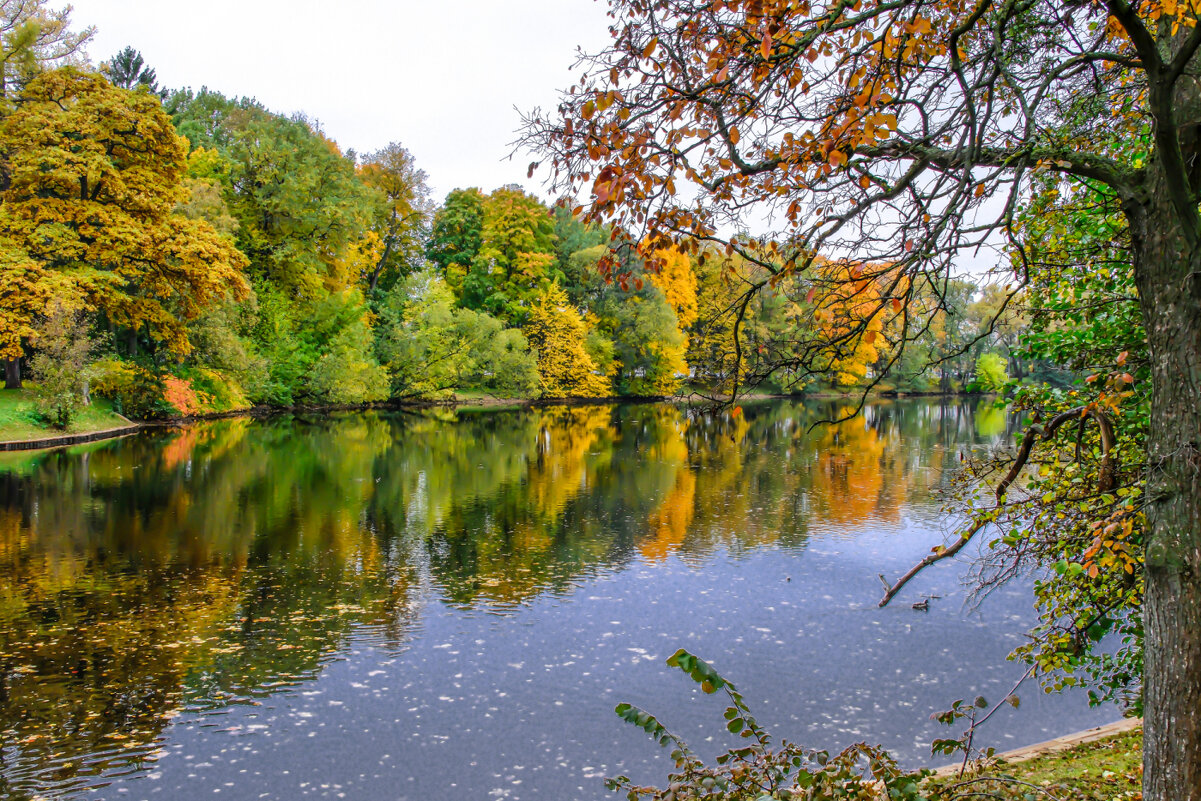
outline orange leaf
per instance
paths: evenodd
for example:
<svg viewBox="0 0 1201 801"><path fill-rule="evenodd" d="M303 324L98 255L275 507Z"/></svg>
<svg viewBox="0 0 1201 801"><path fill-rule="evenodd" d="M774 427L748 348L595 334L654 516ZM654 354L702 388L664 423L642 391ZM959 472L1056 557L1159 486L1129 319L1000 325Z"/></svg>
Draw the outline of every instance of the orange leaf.
<svg viewBox="0 0 1201 801"><path fill-rule="evenodd" d="M892 307L895 312L899 313L902 309L903 305L901 300L898 298L892 298Z"/></svg>
<svg viewBox="0 0 1201 801"><path fill-rule="evenodd" d="M770 32L764 34L764 36L760 44L760 52L763 58L766 59L770 58L772 47L772 38Z"/></svg>
<svg viewBox="0 0 1201 801"><path fill-rule="evenodd" d="M1119 356L1117 360L1117 366L1123 366L1127 360L1129 355L1128 351L1123 351Z"/></svg>

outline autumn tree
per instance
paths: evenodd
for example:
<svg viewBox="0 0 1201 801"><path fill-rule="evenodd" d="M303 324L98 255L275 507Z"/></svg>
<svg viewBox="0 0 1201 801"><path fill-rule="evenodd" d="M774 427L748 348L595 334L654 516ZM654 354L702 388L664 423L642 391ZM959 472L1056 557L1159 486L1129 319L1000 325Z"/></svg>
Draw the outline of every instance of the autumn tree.
<svg viewBox="0 0 1201 801"><path fill-rule="evenodd" d="M5 363L5 389L18 389L22 388L21 359L25 354L25 345L38 335L36 324L38 317L57 294L67 294L64 282L56 280L57 276L31 257L13 237L0 238L0 307L5 312L0 317L0 357ZM0 207L0 226L5 226L6 210Z"/></svg>
<svg viewBox="0 0 1201 801"><path fill-rule="evenodd" d="M102 314L108 325L135 337L141 332L177 355L189 352L185 323L218 298L245 293L244 259L228 240L218 235L208 224L175 214L186 164L186 146L153 96L115 88L101 77L67 67L48 72L30 81L18 96L18 108L4 120L0 145L10 156L11 183L3 198L0 238L26 257L11 261L32 293L46 279Z"/></svg>
<svg viewBox="0 0 1201 801"><path fill-rule="evenodd" d="M554 221L548 208L535 198L517 187L503 187L491 193L484 203L479 247L462 282L460 300L466 307L485 311L511 324L521 325L526 318L530 306L547 291L555 278Z"/></svg>
<svg viewBox="0 0 1201 801"><path fill-rule="evenodd" d="M1201 114L1201 84L1196 79L1201 32L1194 6L1150 0L1100 0L1091 4L1020 3L800 2L793 0L611 0L613 43L582 62L583 80L563 97L557 118L535 115L527 123L526 140L569 188L591 196L586 218L642 228L651 248L677 241L717 242L761 260L771 276L808 271L819 254L890 265L898 283L881 288L881 312L897 299L902 333L923 329L927 320L910 315L906 301L911 293L942 287L975 254L1013 252L1018 256L1009 282L1016 290L1027 279L1012 221L1037 180L1049 180L1065 193L1087 186L1113 201L1128 229L1130 260L1146 332L1153 397L1148 447L1145 629L1146 633L1144 791L1148 801L1201 800L1201 450L1201 315L1201 141L1194 122ZM764 235L739 238L722 234L753 227Z"/></svg>
<svg viewBox="0 0 1201 801"><path fill-rule="evenodd" d="M47 0L1 0L0 5L0 97L10 98L28 81L44 70L83 60L85 48L96 31L91 27L78 31L71 30L70 5L58 11L47 7Z"/></svg>
<svg viewBox="0 0 1201 801"><path fill-rule="evenodd" d="M367 268L364 278L370 292L375 292L382 278L395 280L420 268L432 213L425 172L417 168L412 154L398 143L392 144L364 158L359 169L360 179L378 192L370 229L380 242L378 257Z"/></svg>
<svg viewBox="0 0 1201 801"><path fill-rule="evenodd" d="M61 10L47 9L45 0L1 0L0 5L0 97L8 101L0 110L0 117L11 111L11 98L25 83L44 70L82 59L85 47L95 33L93 28L76 31L71 30L69 6ZM20 339L31 335L30 322L39 307L39 296L45 296L50 290L16 245L0 245L4 250L4 267L0 273L0 303L13 314L6 325L0 322L0 357L5 363L5 388L14 389L21 387ZM0 191L7 188L10 177L6 163L0 170Z"/></svg>
<svg viewBox="0 0 1201 801"><path fill-rule="evenodd" d="M585 326L579 312L571 306L564 291L555 284L530 307L524 331L530 346L537 351L538 370L541 377L541 389L543 397L605 397L612 393L608 381L599 371L585 348Z"/></svg>
<svg viewBox="0 0 1201 801"><path fill-rule="evenodd" d="M648 280L662 291L668 303L675 311L679 328L686 332L697 320L697 282L689 256L678 250L667 250L657 254L661 260L658 270L648 274Z"/></svg>

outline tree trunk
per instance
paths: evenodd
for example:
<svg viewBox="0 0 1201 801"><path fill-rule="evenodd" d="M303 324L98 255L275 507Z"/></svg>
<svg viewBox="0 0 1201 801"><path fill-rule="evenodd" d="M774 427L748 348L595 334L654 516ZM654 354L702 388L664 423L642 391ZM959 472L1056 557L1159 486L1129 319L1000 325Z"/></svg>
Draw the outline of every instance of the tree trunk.
<svg viewBox="0 0 1201 801"><path fill-rule="evenodd" d="M5 368L5 389L22 389L22 384L21 367L19 358L4 360Z"/></svg>
<svg viewBox="0 0 1201 801"><path fill-rule="evenodd" d="M1152 365L1152 411L1147 443L1149 471L1147 478L1148 536L1146 547L1144 620L1145 638L1144 697L1145 704L1143 789L1145 801L1201 801L1201 312L1201 243L1190 243L1161 186L1152 186L1145 207L1130 214L1135 270Z"/></svg>

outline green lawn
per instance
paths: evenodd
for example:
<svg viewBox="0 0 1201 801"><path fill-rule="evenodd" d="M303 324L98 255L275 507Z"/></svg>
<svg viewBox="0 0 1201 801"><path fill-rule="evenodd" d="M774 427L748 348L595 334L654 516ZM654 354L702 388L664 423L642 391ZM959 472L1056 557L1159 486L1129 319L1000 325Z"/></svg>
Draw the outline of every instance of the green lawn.
<svg viewBox="0 0 1201 801"><path fill-rule="evenodd" d="M108 401L93 397L92 406L82 408L73 424L66 430L55 429L39 422L35 408L32 389L28 384L21 390L0 390L0 441L27 440L104 430L129 425L129 421L114 413Z"/></svg>
<svg viewBox="0 0 1201 801"><path fill-rule="evenodd" d="M962 782L955 779L940 780L941 786L948 790L955 788L967 798L985 798L1000 801L1016 801L1034 798L1043 801L1124 801L1141 798L1141 755L1142 733L1139 729L1106 739L1086 744L1052 755L1040 757L1025 762L1000 766L981 777Z"/></svg>

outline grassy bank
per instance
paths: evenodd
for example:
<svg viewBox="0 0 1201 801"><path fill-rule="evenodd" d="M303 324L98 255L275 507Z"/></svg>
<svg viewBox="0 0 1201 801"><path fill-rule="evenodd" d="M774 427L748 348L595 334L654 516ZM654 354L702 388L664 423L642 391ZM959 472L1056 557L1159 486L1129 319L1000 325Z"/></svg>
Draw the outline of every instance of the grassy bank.
<svg viewBox="0 0 1201 801"><path fill-rule="evenodd" d="M1026 761L998 766L979 777L941 779L937 782L949 794L945 797L985 798L1003 801L1023 801L1034 798L1043 801L1123 801L1141 798L1141 758L1142 730L1137 730Z"/></svg>
<svg viewBox="0 0 1201 801"><path fill-rule="evenodd" d="M91 405L81 409L74 422L66 430L54 428L41 422L38 417L32 388L28 384L22 390L0 390L0 442L37 439L106 430L129 425L129 421L113 412L112 408L108 401L100 398L93 398Z"/></svg>

